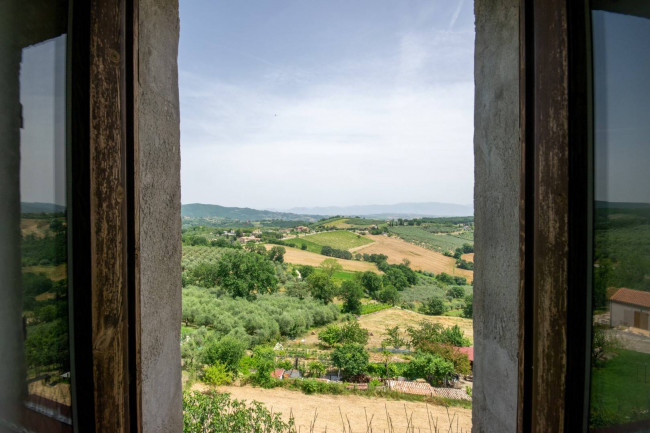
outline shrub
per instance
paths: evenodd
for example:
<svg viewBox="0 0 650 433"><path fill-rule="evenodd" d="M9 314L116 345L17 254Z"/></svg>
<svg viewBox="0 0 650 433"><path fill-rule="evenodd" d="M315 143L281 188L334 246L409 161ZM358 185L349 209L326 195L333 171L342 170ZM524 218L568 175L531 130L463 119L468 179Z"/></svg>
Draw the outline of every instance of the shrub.
<svg viewBox="0 0 650 433"><path fill-rule="evenodd" d="M461 298L465 296L465 293L463 288L458 286L454 286L447 290L446 295L451 298L456 299Z"/></svg>
<svg viewBox="0 0 650 433"><path fill-rule="evenodd" d="M195 393L183 393L183 433L220 433L224 432L241 433L296 433L292 417L285 423L279 413L272 414L264 405L258 402L253 402L248 405L244 402L231 399L229 394L221 394L214 392L207 394Z"/></svg>
<svg viewBox="0 0 650 433"><path fill-rule="evenodd" d="M341 369L344 377L350 377L366 373L368 364L369 357L368 353L361 344L349 343L337 347L332 351L331 356L332 364Z"/></svg>
<svg viewBox="0 0 650 433"><path fill-rule="evenodd" d="M225 385L231 383L232 379L232 373L227 369L226 365L219 362L216 363L206 368L203 375L202 380L206 384L218 386Z"/></svg>
<svg viewBox="0 0 650 433"><path fill-rule="evenodd" d="M239 366L240 361L244 354L246 347L246 343L240 340L230 336L226 336L217 341L213 340L208 342L204 348L203 357L203 362L207 364L222 364L229 372L236 372Z"/></svg>
<svg viewBox="0 0 650 433"><path fill-rule="evenodd" d="M424 309L425 314L432 315L442 315L447 309L442 299L433 297L429 300Z"/></svg>

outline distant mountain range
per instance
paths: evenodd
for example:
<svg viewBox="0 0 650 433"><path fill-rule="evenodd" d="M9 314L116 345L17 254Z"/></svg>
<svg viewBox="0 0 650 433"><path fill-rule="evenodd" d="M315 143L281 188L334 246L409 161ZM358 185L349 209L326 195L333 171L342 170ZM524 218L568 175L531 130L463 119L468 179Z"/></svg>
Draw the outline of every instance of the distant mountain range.
<svg viewBox="0 0 650 433"><path fill-rule="evenodd" d="M473 209L472 205L464 205L445 203L431 202L427 203L406 203L387 205L332 206L328 207L298 207L285 211L258 210L250 208L228 207L217 205L195 203L182 205L181 212L182 217L197 218L214 218L244 221L276 220L293 221L316 221L322 218L336 215L347 216L356 216L386 219L391 218L437 217L454 216L473 216Z"/></svg>
<svg viewBox="0 0 650 433"><path fill-rule="evenodd" d="M426 202L424 203L403 203L387 205L367 205L345 206L315 207L298 207L287 210L289 212L303 214L314 214L332 216L336 215L349 216L357 216L381 218L445 217L460 216L473 216L473 206L448 203L432 202Z"/></svg>
<svg viewBox="0 0 650 433"><path fill-rule="evenodd" d="M51 203L33 202L21 202L21 213L62 213L66 211L66 207L64 206Z"/></svg>
<svg viewBox="0 0 650 433"><path fill-rule="evenodd" d="M211 218L228 219L242 221L255 221L272 220L295 221L304 221L313 222L325 217L322 215L302 215L294 213L263 210L258 210L249 208L227 207L216 205L195 203L182 205L181 212L181 217L200 218Z"/></svg>

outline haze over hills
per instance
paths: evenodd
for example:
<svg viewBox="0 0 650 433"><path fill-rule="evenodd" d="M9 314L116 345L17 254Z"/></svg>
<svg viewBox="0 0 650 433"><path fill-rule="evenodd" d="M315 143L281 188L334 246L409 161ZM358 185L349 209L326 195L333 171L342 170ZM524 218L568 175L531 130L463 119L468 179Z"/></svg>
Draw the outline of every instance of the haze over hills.
<svg viewBox="0 0 650 433"><path fill-rule="evenodd" d="M461 216L473 216L473 207L469 205L431 202L429 203L406 203L387 205L332 206L328 207L298 207L285 211L258 210L250 208L228 207L218 205L194 203L182 205L181 213L182 217L197 218L214 218L244 221L278 220L291 221L316 221L324 217L337 215L346 216L355 216L381 218L399 218Z"/></svg>
<svg viewBox="0 0 650 433"><path fill-rule="evenodd" d="M457 216L473 216L473 206L448 203L432 202L426 202L424 203L402 203L386 205L367 205L345 206L313 207L297 207L286 210L288 212L306 214L315 214L332 216L336 215L351 216L361 216L386 218L399 217L434 217Z"/></svg>
<svg viewBox="0 0 650 433"><path fill-rule="evenodd" d="M66 207L61 205L51 203L33 202L21 202L21 213L61 213L66 211Z"/></svg>
<svg viewBox="0 0 650 433"><path fill-rule="evenodd" d="M254 221L273 220L296 221L316 221L324 217L321 215L302 215L294 213L252 209L250 208L230 207L208 204L192 203L194 204L184 204L181 208L181 216L193 218L212 218L229 219L241 221Z"/></svg>

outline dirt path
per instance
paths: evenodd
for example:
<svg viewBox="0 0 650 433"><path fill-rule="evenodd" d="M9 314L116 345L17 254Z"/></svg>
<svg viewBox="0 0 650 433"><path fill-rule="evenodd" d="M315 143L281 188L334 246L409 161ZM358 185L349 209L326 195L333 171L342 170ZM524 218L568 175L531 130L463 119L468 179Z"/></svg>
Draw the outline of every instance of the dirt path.
<svg viewBox="0 0 650 433"><path fill-rule="evenodd" d="M395 264L402 263L404 259L408 259L411 264L411 268L415 270L422 270L437 273L445 272L451 275L466 277L468 282L473 281L473 272L468 270L459 269L455 267L456 261L454 258L445 256L442 254L410 243L396 237L390 237L382 235L366 235L366 237L374 241L374 243L355 249L355 252L363 254L385 254L388 258L388 263Z"/></svg>
<svg viewBox="0 0 650 433"><path fill-rule="evenodd" d="M456 407L447 409L442 406L428 405L422 402L397 401L351 395L340 396L328 395L306 395L301 392L282 389L267 389L248 387L227 386L218 388L218 392L229 392L233 398L250 401L255 400L263 403L274 412L281 412L285 421L292 412L299 432L308 432L316 414L315 433L343 431L341 417L342 413L347 433L367 432L366 416L370 419L373 433L389 432L387 425L389 418L395 432L405 432L410 420L415 432L430 432L429 417L432 423L437 423L439 431L464 432L471 432L471 410ZM203 390L207 387L202 384L195 384L192 389ZM450 424L454 425L450 431Z"/></svg>

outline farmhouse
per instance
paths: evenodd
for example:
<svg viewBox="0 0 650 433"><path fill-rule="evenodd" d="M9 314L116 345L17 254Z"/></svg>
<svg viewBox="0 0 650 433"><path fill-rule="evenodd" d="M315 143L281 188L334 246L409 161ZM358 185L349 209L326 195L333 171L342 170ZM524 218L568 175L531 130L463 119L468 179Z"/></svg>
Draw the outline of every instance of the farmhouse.
<svg viewBox="0 0 650 433"><path fill-rule="evenodd" d="M621 325L634 327L646 330L650 330L649 320L650 310L650 292L646 292L624 288L620 288L610 299L610 326L616 326Z"/></svg>

